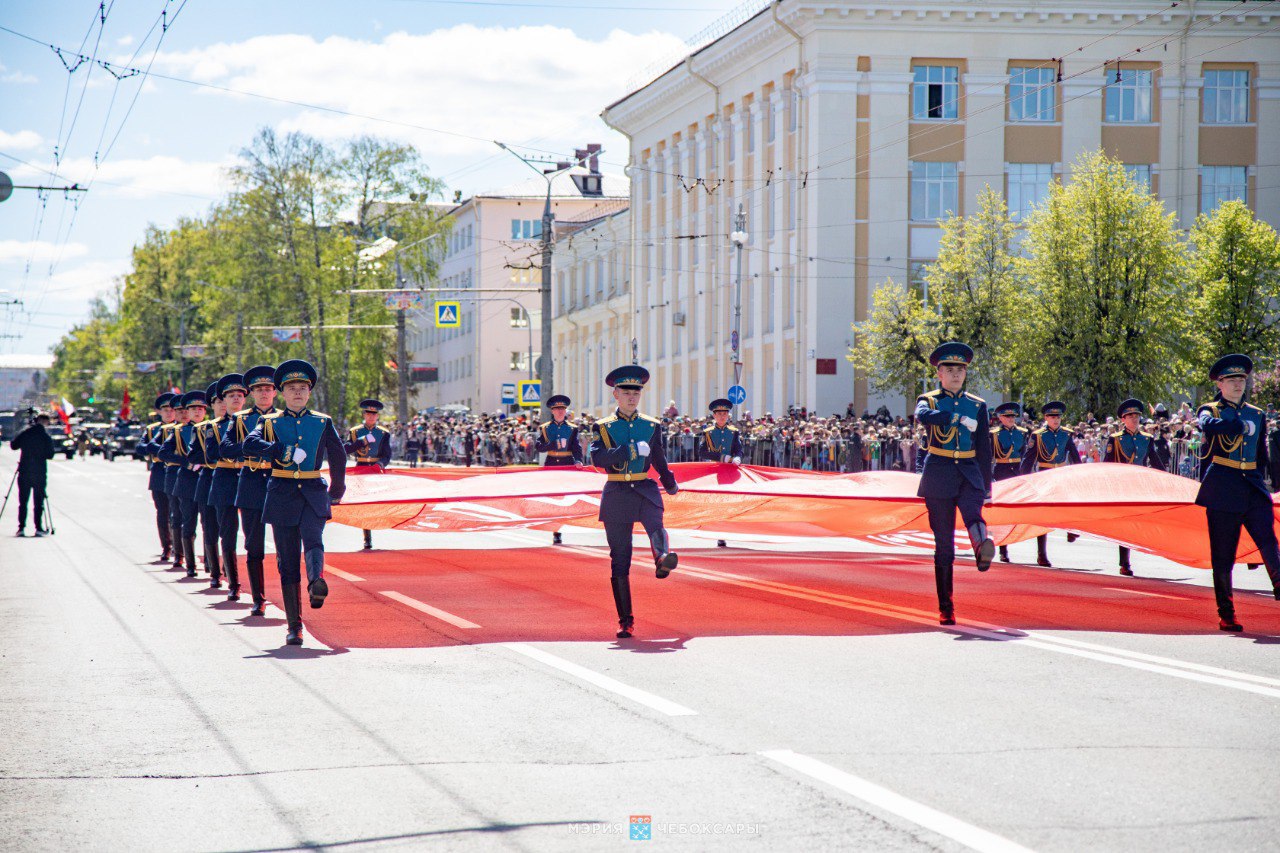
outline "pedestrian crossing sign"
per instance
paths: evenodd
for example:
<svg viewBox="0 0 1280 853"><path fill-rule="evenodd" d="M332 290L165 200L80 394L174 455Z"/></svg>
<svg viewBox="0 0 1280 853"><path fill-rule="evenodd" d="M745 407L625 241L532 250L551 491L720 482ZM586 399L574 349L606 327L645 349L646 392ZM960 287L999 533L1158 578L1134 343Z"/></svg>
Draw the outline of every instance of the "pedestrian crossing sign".
<svg viewBox="0 0 1280 853"><path fill-rule="evenodd" d="M541 387L541 380L522 380L518 382L517 395L518 405L521 407L540 407L542 402Z"/></svg>
<svg viewBox="0 0 1280 853"><path fill-rule="evenodd" d="M457 328L461 326L460 317L460 303L455 301L444 301L435 303L436 315L436 328Z"/></svg>

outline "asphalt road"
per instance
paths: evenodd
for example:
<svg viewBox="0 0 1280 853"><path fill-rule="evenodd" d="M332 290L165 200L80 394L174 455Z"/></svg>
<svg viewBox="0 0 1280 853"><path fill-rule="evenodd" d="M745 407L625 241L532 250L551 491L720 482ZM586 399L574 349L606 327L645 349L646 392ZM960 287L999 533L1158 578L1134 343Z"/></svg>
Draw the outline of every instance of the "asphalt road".
<svg viewBox="0 0 1280 853"><path fill-rule="evenodd" d="M763 850L1271 850L1280 834L1280 604L1263 595L1265 574L1237 569L1243 637L1218 633L1206 573L1135 553L1136 580L1118 577L1111 543L1052 539L1055 569L997 564L988 575L957 569L958 627L936 626L929 562L918 542L759 541L717 551L713 535L675 537L686 557L667 582L636 570L637 640L615 642L602 535L571 531L566 548L552 549L547 534L442 536L378 532L378 552L358 553L360 532L334 525L327 532L332 595L323 611L305 610L307 646L287 649L279 610L261 620L160 563L144 470L136 462L94 460L51 463L54 537L13 539L13 504L0 521L0 785L0 850L631 849L635 832L651 847L708 851L748 844ZM0 476L8 483L14 456L0 453ZM1034 558L1034 542L1013 546L1014 558Z"/></svg>

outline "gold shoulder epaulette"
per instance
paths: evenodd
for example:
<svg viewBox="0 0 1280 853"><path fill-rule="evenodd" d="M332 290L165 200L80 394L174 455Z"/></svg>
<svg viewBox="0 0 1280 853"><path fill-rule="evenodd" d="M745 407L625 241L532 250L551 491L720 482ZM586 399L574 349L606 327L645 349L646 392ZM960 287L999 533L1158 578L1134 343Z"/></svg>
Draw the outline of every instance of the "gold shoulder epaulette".
<svg viewBox="0 0 1280 853"><path fill-rule="evenodd" d="M985 404L985 400L978 396L969 392L965 392L965 396L974 401L980 403Z"/></svg>
<svg viewBox="0 0 1280 853"><path fill-rule="evenodd" d="M314 416L322 418L331 419L329 415L325 413L312 410L309 413Z"/></svg>
<svg viewBox="0 0 1280 853"><path fill-rule="evenodd" d="M1123 436L1125 430L1119 430L1119 431L1112 433L1110 437L1113 438L1119 438Z"/></svg>
<svg viewBox="0 0 1280 853"><path fill-rule="evenodd" d="M637 413L638 417L646 421L651 423L660 425L662 420L641 413Z"/></svg>
<svg viewBox="0 0 1280 853"><path fill-rule="evenodd" d="M1039 435L1047 432L1047 427L1042 426L1032 431L1032 435Z"/></svg>
<svg viewBox="0 0 1280 853"><path fill-rule="evenodd" d="M920 394L917 398L935 397L941 393L941 389L936 389Z"/></svg>
<svg viewBox="0 0 1280 853"><path fill-rule="evenodd" d="M613 422L617 420L617 415L609 415L596 420L594 425L598 426L606 424Z"/></svg>
<svg viewBox="0 0 1280 853"><path fill-rule="evenodd" d="M236 417L246 416L252 412L252 408L246 408L236 412L235 412L233 416Z"/></svg>
<svg viewBox="0 0 1280 853"><path fill-rule="evenodd" d="M1264 411L1259 407L1251 403L1245 403L1243 407L1251 409L1260 413Z"/></svg>

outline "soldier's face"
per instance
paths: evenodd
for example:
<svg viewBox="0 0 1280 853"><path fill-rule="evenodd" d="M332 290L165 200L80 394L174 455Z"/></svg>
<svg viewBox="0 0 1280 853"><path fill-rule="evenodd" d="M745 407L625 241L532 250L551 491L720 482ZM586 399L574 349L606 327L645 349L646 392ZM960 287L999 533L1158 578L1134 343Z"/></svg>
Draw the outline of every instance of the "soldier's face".
<svg viewBox="0 0 1280 853"><path fill-rule="evenodd" d="M559 424L565 421L567 414L567 407L561 406L551 408L550 410L555 423Z"/></svg>
<svg viewBox="0 0 1280 853"><path fill-rule="evenodd" d="M626 414L632 414L638 407L641 394L641 389L615 387L613 391L613 395L620 409Z"/></svg>
<svg viewBox="0 0 1280 853"><path fill-rule="evenodd" d="M203 405L188 407L186 411L187 415L187 420L194 423L204 420L207 411L207 407Z"/></svg>
<svg viewBox="0 0 1280 853"><path fill-rule="evenodd" d="M295 380L284 384L283 393L286 406L296 412L306 407L311 391L310 383L302 380Z"/></svg>
<svg viewBox="0 0 1280 853"><path fill-rule="evenodd" d="M1121 419L1126 429L1132 432L1138 430L1140 418L1138 413L1130 413L1123 416Z"/></svg>
<svg viewBox="0 0 1280 853"><path fill-rule="evenodd" d="M1058 429L1061 422L1061 415L1045 415L1045 424L1051 429Z"/></svg>
<svg viewBox="0 0 1280 853"><path fill-rule="evenodd" d="M162 423L173 423L175 416L174 411L172 407L166 405L159 408L158 412Z"/></svg>
<svg viewBox="0 0 1280 853"><path fill-rule="evenodd" d="M213 401L214 418L222 418L226 412L226 404L222 398L217 399Z"/></svg>
<svg viewBox="0 0 1280 853"><path fill-rule="evenodd" d="M943 388L950 392L958 392L963 386L967 376L967 367L960 365L949 365L939 365L938 372L939 380Z"/></svg>
<svg viewBox="0 0 1280 853"><path fill-rule="evenodd" d="M366 428L372 428L377 425L378 418L378 414L375 412L364 411L363 416L364 424Z"/></svg>
<svg viewBox="0 0 1280 853"><path fill-rule="evenodd" d="M723 411L717 411L713 413L716 426L719 428L725 427L729 419L729 412Z"/></svg>
<svg viewBox="0 0 1280 853"><path fill-rule="evenodd" d="M244 392L238 391L228 391L224 396L224 400L227 411L234 413L239 411L244 408L245 398Z"/></svg>
<svg viewBox="0 0 1280 853"><path fill-rule="evenodd" d="M188 421L188 409L184 408L174 409L175 418L175 422L179 424L186 424Z"/></svg>
<svg viewBox="0 0 1280 853"><path fill-rule="evenodd" d="M254 386L251 390L255 405L258 409L266 409L270 407L274 404L276 393L275 385L269 384L260 384Z"/></svg>
<svg viewBox="0 0 1280 853"><path fill-rule="evenodd" d="M1223 378L1216 381L1218 389L1224 399L1233 403L1238 403L1243 397L1246 385L1246 377L1241 375Z"/></svg>
<svg viewBox="0 0 1280 853"><path fill-rule="evenodd" d="M1013 415L1008 413L1001 413L998 417L1002 426L1006 428L1012 428L1014 424L1015 419Z"/></svg>

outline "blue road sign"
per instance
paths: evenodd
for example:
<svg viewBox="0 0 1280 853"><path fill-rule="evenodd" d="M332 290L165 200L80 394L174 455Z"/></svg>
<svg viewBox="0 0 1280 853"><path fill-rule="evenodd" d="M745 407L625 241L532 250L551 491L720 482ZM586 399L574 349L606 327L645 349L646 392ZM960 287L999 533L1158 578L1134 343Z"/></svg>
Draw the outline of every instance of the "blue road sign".
<svg viewBox="0 0 1280 853"><path fill-rule="evenodd" d="M457 328L461 326L460 317L460 303L455 301L448 302L439 302L435 303L436 313L436 328Z"/></svg>
<svg viewBox="0 0 1280 853"><path fill-rule="evenodd" d="M516 387L515 383L503 383L501 386L501 402L505 405L516 404Z"/></svg>
<svg viewBox="0 0 1280 853"><path fill-rule="evenodd" d="M540 380L519 380L518 387L517 401L519 406L524 407L537 407L541 405L542 401Z"/></svg>
<svg viewBox="0 0 1280 853"><path fill-rule="evenodd" d="M735 405L740 405L745 402L747 394L745 388L739 385L734 385L729 388L727 394L729 401Z"/></svg>

